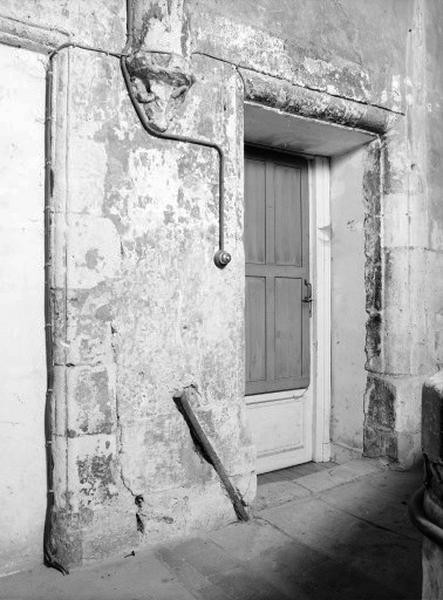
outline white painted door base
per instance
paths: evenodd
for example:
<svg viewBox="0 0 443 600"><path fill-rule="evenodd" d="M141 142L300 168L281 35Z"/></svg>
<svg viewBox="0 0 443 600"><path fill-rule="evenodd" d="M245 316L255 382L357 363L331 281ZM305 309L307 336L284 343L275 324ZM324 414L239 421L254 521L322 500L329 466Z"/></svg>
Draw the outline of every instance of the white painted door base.
<svg viewBox="0 0 443 600"><path fill-rule="evenodd" d="M313 313L310 325L311 347L311 375L309 387L305 389L246 396L247 411L250 428L257 451L256 473L262 473L311 461L321 462L330 460L330 440L329 435L331 388L331 240L331 232L329 200L329 159L319 157L310 161L309 171L310 191L310 225L311 279L314 291Z"/></svg>
<svg viewBox="0 0 443 600"><path fill-rule="evenodd" d="M269 393L246 397L249 421L257 451L257 473L263 473L307 462L312 459L312 396L310 387L306 389Z"/></svg>

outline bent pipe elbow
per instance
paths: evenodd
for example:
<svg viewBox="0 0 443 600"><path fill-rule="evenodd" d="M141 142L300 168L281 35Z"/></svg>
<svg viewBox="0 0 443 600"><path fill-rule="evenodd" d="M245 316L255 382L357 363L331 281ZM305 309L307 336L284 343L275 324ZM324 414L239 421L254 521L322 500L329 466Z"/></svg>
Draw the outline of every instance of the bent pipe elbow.
<svg viewBox="0 0 443 600"><path fill-rule="evenodd" d="M131 85L131 76L128 69L126 52L120 56L120 62L123 76L130 100L139 119L144 129L153 137L186 143L209 148L216 150L218 156L219 168L218 184L219 190L218 215L219 219L219 238L218 249L214 256L214 263L218 268L223 269L231 260L231 255L224 249L224 164L225 162L223 150L219 144L196 138L169 133L165 133L153 128L149 122L143 109L135 97Z"/></svg>
<svg viewBox="0 0 443 600"><path fill-rule="evenodd" d="M426 514L423 506L425 491L425 487L423 484L411 497L408 503L408 509L410 520L423 535L441 548L443 548L443 528L430 520Z"/></svg>

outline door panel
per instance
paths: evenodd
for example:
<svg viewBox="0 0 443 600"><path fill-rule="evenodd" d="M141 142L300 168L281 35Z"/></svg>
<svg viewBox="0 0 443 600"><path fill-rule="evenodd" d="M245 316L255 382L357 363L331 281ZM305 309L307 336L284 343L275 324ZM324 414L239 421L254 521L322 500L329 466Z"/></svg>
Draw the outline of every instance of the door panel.
<svg viewBox="0 0 443 600"><path fill-rule="evenodd" d="M247 334L246 347L246 368L248 381L258 381L266 379L266 362L265 358L266 342L266 282L265 278L251 277L247 277L246 282L246 330Z"/></svg>
<svg viewBox="0 0 443 600"><path fill-rule="evenodd" d="M250 160L245 163L245 180L247 188L247 192L245 196L247 204L246 211L248 215L248 219L245 223L245 249L246 261L252 263L265 264L265 244L266 240L265 231L266 215L265 192L265 166L263 161Z"/></svg>
<svg viewBox="0 0 443 600"><path fill-rule="evenodd" d="M302 266L302 245L303 237L301 213L300 180L300 170L279 165L275 165L274 180L275 240L275 264L284 265Z"/></svg>
<svg viewBox="0 0 443 600"><path fill-rule="evenodd" d="M275 379L293 378L302 377L302 326L301 279L275 278L274 282L275 288L275 333L274 337L275 343Z"/></svg>
<svg viewBox="0 0 443 600"><path fill-rule="evenodd" d="M245 158L245 244L246 266L246 397L251 428L257 448L258 455L257 472L264 472L308 461L312 456L311 424L312 420L312 395L309 386L310 360L310 343L309 304L303 302L309 278L309 211L306 161L291 156L248 149Z"/></svg>
<svg viewBox="0 0 443 600"><path fill-rule="evenodd" d="M246 312L247 367L246 394L305 388L309 383L310 349L309 334L309 306L302 302L305 283L309 278L309 257L307 171L306 161L286 156L253 152L245 157L245 244L247 280L254 278L262 279L259 291L257 283L247 283ZM265 377L261 376L263 368L267 371ZM262 350L258 348L257 343L263 343ZM260 378L256 375L260 366ZM249 349L248 343L255 345Z"/></svg>
<svg viewBox="0 0 443 600"><path fill-rule="evenodd" d="M299 394L287 392L284 396L280 395L277 399L275 393L262 401L256 401L249 405L249 414L250 424L255 435L257 452L262 466L261 470L266 471L278 468L280 463L275 461L284 460L288 464L295 464L299 459L301 452L303 456L305 423L305 411L306 407L303 393Z"/></svg>

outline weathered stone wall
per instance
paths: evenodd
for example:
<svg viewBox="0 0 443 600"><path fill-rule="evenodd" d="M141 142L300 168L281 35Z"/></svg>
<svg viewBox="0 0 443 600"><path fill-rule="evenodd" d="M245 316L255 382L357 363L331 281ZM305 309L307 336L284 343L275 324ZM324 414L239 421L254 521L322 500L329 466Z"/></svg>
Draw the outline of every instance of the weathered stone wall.
<svg viewBox="0 0 443 600"><path fill-rule="evenodd" d="M432 215L439 219L438 139L428 182L425 157L425 107L421 93L424 20L421 3L410 0L378 0L369 4L363 0L222 1L140 1L135 3L135 31L141 50L158 49L186 54L196 80L170 124L170 131L221 143L226 155L226 247L234 259L224 271L216 269L211 259L217 246L218 206L217 154L212 149L152 138L143 130L127 95L117 58L82 49L63 49L55 59L56 68L53 175L54 246L53 285L55 369L55 480L56 502L54 535L58 558L65 564L74 564L233 519L235 515L211 468L195 452L187 429L172 400L175 390L194 383L201 393L200 415L229 473L248 500L254 495L254 458L244 419L243 328L244 266L242 231L243 82L248 99L304 115L371 129L382 136L369 147L364 174L367 338L365 452L411 463L419 450L419 390L423 376L435 367L434 346L427 337L433 314L426 285L430 255L426 186L432 186ZM41 1L10 2L2 3L1 39L13 43L31 37L35 44L56 46L67 39L119 53L125 42L125 2ZM428 140L437 128L435 121L428 121ZM438 249L439 229L433 228L432 242ZM194 50L214 56L191 55ZM430 58L429 69L439 60Z"/></svg>
<svg viewBox="0 0 443 600"><path fill-rule="evenodd" d="M441 34L443 15L443 6L436 0L429 0L426 4L425 16L426 38L425 70L424 75L426 86L425 108L426 112L426 139L425 152L427 168L426 187L428 198L428 215L430 227L429 231L428 244L431 267L432 279L428 292L432 301L432 312L434 317L431 330L428 335L427 342L435 353L436 368L442 369L443 365L443 207L442 203L443 189L443 174L442 170L443 152L443 132L441 126L443 119L443 106L441 102L441 97L443 89L443 74L438 66L443 48L443 42Z"/></svg>
<svg viewBox="0 0 443 600"><path fill-rule="evenodd" d="M242 422L243 384L243 270L241 176L242 153L240 88L237 75L224 65L211 65L204 57L194 62L195 73L205 73L190 93L185 112L177 122L176 131L220 142L226 149L226 243L238 268L221 271L212 264L218 230L218 159L214 150L150 137L140 125L126 92L118 60L80 50L64 50L58 60L57 131L64 139L54 161L56 229L67 232L64 240L56 241L56 323L57 403L67 406L56 415L59 452L67 448L67 461L58 463L57 509L68 514L67 530L76 530L76 547L68 548L61 562L84 561L118 548L122 541L118 533L126 531L126 544L137 544L137 536L152 542L234 518L233 511L212 468L195 452L189 432L173 401L174 392L192 384L202 393L198 411L230 475L246 498L254 494L253 456ZM69 76L69 87L62 85Z"/></svg>
<svg viewBox="0 0 443 600"><path fill-rule="evenodd" d="M425 495L424 511L428 518L438 526L442 527L440 473L441 453L441 412L443 352L443 213L442 205L443 185L442 161L443 151L443 134L441 126L443 119L443 107L441 100L443 89L443 74L439 65L443 49L442 29L443 17L443 5L437 0L429 0L424 4L423 17L425 33L425 44L424 77L426 94L424 105L426 113L425 143L426 169L427 213L429 220L429 235L427 241L429 260L429 278L426 293L430 300L432 322L428 332L427 343L434 354L435 365L434 369L439 371L435 376L429 379L423 389L423 406L425 418L423 420L423 450L429 454L433 473L430 483L430 488ZM435 600L441 597L443 592L443 571L442 567L443 551L436 543L424 538L422 559L423 565L423 583L422 596L423 600ZM426 496L432 497L432 504Z"/></svg>

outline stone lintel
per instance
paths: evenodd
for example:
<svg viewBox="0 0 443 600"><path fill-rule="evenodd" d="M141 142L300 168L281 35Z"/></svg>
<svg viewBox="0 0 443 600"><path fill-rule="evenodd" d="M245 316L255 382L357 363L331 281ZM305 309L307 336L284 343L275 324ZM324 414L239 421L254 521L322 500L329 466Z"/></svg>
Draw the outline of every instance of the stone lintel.
<svg viewBox="0 0 443 600"><path fill-rule="evenodd" d="M245 100L256 102L294 114L350 127L358 128L382 135L388 130L401 115L385 109L292 84L291 82L260 73L244 68L239 68L245 87Z"/></svg>

